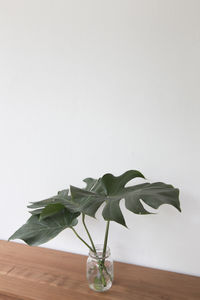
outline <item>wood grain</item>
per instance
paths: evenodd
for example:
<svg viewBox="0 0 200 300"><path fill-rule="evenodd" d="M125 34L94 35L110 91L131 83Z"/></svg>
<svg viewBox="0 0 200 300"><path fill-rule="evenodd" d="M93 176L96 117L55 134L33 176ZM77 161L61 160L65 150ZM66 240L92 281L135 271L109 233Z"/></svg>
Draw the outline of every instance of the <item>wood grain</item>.
<svg viewBox="0 0 200 300"><path fill-rule="evenodd" d="M115 278L113 286L110 290L104 293L96 293L89 289L87 283L85 275L86 256L78 255L65 252L47 249L39 247L32 247L12 242L0 241L0 299L3 300L90 300L151 300L200 300L200 277L191 276L164 271L116 262L115 263Z"/></svg>

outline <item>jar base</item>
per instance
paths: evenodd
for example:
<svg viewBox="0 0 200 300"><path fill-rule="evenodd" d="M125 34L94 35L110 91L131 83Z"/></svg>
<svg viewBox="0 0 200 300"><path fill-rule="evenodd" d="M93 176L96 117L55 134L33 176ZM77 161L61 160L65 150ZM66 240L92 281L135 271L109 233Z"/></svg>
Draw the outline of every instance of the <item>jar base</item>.
<svg viewBox="0 0 200 300"><path fill-rule="evenodd" d="M101 284L94 284L96 283L89 284L90 289L91 289L96 292L104 292L110 289L112 285L112 282L108 282L106 286L105 287Z"/></svg>

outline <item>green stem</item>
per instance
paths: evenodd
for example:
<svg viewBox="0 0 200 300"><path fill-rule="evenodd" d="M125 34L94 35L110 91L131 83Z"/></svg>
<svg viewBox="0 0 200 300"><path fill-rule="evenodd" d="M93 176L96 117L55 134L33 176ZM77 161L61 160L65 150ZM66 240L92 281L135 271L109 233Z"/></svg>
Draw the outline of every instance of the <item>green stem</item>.
<svg viewBox="0 0 200 300"><path fill-rule="evenodd" d="M107 286L105 278L103 274L103 269L106 273L110 278L112 281L112 279L110 275L107 270L107 269L104 264L106 251L108 238L109 226L109 220L107 223L105 235L103 251L103 257L102 262L98 257L96 251L96 249L90 234L88 229L85 223L85 216L83 213L82 217L82 221L89 238L92 245L92 247L82 238L80 236L73 227L70 227L78 238L93 252L96 254L96 257L98 261L99 265L99 270L101 277L102 283L105 288L106 284Z"/></svg>
<svg viewBox="0 0 200 300"><path fill-rule="evenodd" d="M78 238L92 251L94 250L87 244L88 243L84 241L79 235L73 227L70 227Z"/></svg>
<svg viewBox="0 0 200 300"><path fill-rule="evenodd" d="M107 245L108 237L109 229L110 221L107 221L107 223L105 235L104 241L103 254L103 261L104 261L106 253Z"/></svg>
<svg viewBox="0 0 200 300"><path fill-rule="evenodd" d="M91 243L93 250L94 253L96 253L96 249L93 241L88 229L85 222L85 215L86 214L82 213L82 222L84 226L86 231Z"/></svg>
<svg viewBox="0 0 200 300"><path fill-rule="evenodd" d="M93 247L93 251L97 259L99 266L99 270L101 277L102 283L104 287L106 286L106 282L105 278L103 274L103 269L105 270L107 274L108 274L107 270L104 265L104 263L102 266L101 261L101 259L100 261L97 255L95 246L91 236L85 222L85 214L82 213L82 222L89 238L92 246Z"/></svg>

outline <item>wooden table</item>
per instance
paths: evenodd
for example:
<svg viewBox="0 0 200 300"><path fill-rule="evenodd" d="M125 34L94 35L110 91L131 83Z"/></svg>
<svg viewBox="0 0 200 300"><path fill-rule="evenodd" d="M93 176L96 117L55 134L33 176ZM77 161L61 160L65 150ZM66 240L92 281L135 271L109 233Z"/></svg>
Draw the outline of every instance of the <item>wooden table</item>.
<svg viewBox="0 0 200 300"><path fill-rule="evenodd" d="M37 247L32 247L12 242L0 241L0 300L98 300L159 300L194 300L200 300L200 277L190 276L127 264L123 263L115 262L115 278L113 286L110 290L104 293L96 293L89 289L86 281L85 272L86 256L79 255Z"/></svg>

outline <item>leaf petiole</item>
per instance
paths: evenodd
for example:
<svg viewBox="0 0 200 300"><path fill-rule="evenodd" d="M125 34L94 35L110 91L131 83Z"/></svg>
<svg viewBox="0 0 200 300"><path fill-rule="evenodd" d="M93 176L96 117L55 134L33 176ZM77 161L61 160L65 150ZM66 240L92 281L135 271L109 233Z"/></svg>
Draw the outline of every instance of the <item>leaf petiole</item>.
<svg viewBox="0 0 200 300"><path fill-rule="evenodd" d="M88 245L86 241L83 240L73 227L70 227L78 238L92 251L94 250Z"/></svg>
<svg viewBox="0 0 200 300"><path fill-rule="evenodd" d="M94 253L96 253L96 249L93 241L88 229L85 222L85 215L86 214L82 213L82 222L86 231L91 243L93 250Z"/></svg>

